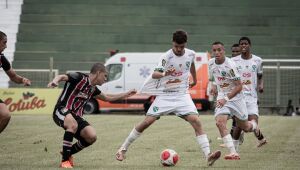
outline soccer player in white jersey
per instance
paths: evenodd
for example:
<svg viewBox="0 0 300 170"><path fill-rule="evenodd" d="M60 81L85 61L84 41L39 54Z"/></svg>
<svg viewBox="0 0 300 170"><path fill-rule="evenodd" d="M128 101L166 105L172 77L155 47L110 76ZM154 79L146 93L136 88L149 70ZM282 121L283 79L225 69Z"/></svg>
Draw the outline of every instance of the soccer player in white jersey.
<svg viewBox="0 0 300 170"><path fill-rule="evenodd" d="M243 84L243 91L245 98L248 114L248 120L250 121L254 120L258 124L259 113L258 112L258 98L257 91L261 93L263 92L263 66L261 58L251 53L250 49L251 45L251 40L247 37L240 37L239 43L241 50L241 55L231 58L236 64L238 68L241 75L241 79ZM259 133L254 133L257 139L258 139L258 143L257 147L260 147L267 143L267 141L264 137L260 130ZM234 129L233 138L238 139L241 129Z"/></svg>
<svg viewBox="0 0 300 170"><path fill-rule="evenodd" d="M187 40L187 33L182 30L178 30L173 33L173 47L162 56L158 65L152 74L152 76L148 78L141 89L141 93L147 93L153 91L157 91L156 98L150 107L143 121L134 127L119 149L116 154L116 159L122 162L125 158L125 154L129 147L142 133L147 128L163 115L168 114L173 112L178 116L189 122L195 131L196 139L206 158L208 166L211 166L221 155L221 151L211 152L210 150L208 137L204 132L201 125L196 107L195 106L188 91L188 88L196 85L196 72L194 63L195 53L194 51L186 48ZM189 81L189 76L190 72L193 80Z"/></svg>
<svg viewBox="0 0 300 170"><path fill-rule="evenodd" d="M212 52L213 58L209 60L209 70L210 78L215 80L217 86L218 92L215 114L216 124L218 128L223 141L226 146L231 152L225 156L225 159L234 160L240 159L240 157L236 150L237 144L238 146L238 141L233 141L232 136L229 134L226 126L228 118L232 117L236 118L237 126L246 132L259 131L259 130L255 121L248 121L248 115L245 102L243 97L242 90L242 85L239 74L236 67L235 63L229 58L225 57L225 49L223 43L219 42L214 42L212 45Z"/></svg>

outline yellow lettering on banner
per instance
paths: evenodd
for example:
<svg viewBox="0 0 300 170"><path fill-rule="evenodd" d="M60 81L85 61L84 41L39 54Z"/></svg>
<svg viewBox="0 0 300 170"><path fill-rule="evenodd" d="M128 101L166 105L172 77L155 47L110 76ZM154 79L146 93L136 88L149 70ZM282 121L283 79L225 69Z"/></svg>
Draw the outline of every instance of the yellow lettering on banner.
<svg viewBox="0 0 300 170"><path fill-rule="evenodd" d="M10 88L8 89L0 89L0 98L7 106L9 111L14 114L52 114L53 112L54 107L60 94L62 89L42 89L20 88Z"/></svg>

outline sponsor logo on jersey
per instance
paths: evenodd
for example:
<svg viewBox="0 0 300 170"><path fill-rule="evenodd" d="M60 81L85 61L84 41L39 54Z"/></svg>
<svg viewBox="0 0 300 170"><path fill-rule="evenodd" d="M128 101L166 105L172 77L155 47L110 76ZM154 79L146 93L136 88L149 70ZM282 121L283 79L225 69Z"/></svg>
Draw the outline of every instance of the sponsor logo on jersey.
<svg viewBox="0 0 300 170"><path fill-rule="evenodd" d="M247 78L251 77L251 73L243 73L242 76Z"/></svg>
<svg viewBox="0 0 300 170"><path fill-rule="evenodd" d="M226 72L225 71L221 71L221 74L222 76L226 76Z"/></svg>
<svg viewBox="0 0 300 170"><path fill-rule="evenodd" d="M187 70L189 68L191 63L188 61L186 63Z"/></svg>
<svg viewBox="0 0 300 170"><path fill-rule="evenodd" d="M255 72L256 70L256 65L252 65L252 72Z"/></svg>
<svg viewBox="0 0 300 170"><path fill-rule="evenodd" d="M225 88L229 86L231 84L226 83L222 83L224 84L220 85L221 88Z"/></svg>
<svg viewBox="0 0 300 170"><path fill-rule="evenodd" d="M251 80L244 80L242 84L247 85L251 84Z"/></svg>
<svg viewBox="0 0 300 170"><path fill-rule="evenodd" d="M153 109L154 112L156 112L160 109L156 106L154 106Z"/></svg>
<svg viewBox="0 0 300 170"><path fill-rule="evenodd" d="M164 67L166 64L166 60L164 58L162 61L162 66Z"/></svg>
<svg viewBox="0 0 300 170"><path fill-rule="evenodd" d="M236 76L233 69L229 69L231 70L229 71L232 77L235 77Z"/></svg>
<svg viewBox="0 0 300 170"><path fill-rule="evenodd" d="M225 77L217 77L218 81L224 81L225 79Z"/></svg>

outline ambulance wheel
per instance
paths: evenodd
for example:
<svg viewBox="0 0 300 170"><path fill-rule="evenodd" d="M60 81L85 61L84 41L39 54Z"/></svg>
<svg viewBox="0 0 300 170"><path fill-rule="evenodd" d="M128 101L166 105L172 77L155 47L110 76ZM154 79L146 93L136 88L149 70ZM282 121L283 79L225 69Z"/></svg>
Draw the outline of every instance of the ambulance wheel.
<svg viewBox="0 0 300 170"><path fill-rule="evenodd" d="M97 113L99 112L99 108L98 103L95 99L90 99L86 104L84 108L84 114L88 114Z"/></svg>

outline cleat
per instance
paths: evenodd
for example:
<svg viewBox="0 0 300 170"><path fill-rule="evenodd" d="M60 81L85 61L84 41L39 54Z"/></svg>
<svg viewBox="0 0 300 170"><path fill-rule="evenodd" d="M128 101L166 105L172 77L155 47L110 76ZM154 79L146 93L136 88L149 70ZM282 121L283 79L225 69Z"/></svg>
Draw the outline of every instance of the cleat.
<svg viewBox="0 0 300 170"><path fill-rule="evenodd" d="M123 161L126 157L125 158L126 149L122 147L117 151L116 156L116 160L121 161Z"/></svg>
<svg viewBox="0 0 300 170"><path fill-rule="evenodd" d="M218 145L223 148L226 148L226 146L227 145L223 144Z"/></svg>
<svg viewBox="0 0 300 170"><path fill-rule="evenodd" d="M239 138L239 146L240 144L241 146L244 141L244 131L242 131Z"/></svg>
<svg viewBox="0 0 300 170"><path fill-rule="evenodd" d="M68 161L70 162L71 166L74 166L74 160L73 156L70 156ZM60 151L61 156L62 155L62 151Z"/></svg>
<svg viewBox="0 0 300 170"><path fill-rule="evenodd" d="M70 162L71 161L63 161L62 163L61 161L60 168L73 168L73 167Z"/></svg>
<svg viewBox="0 0 300 170"><path fill-rule="evenodd" d="M265 138L263 139L258 141L258 145L257 146L258 148L266 144L267 144L267 140Z"/></svg>
<svg viewBox="0 0 300 170"><path fill-rule="evenodd" d="M227 160L240 160L240 157L238 153L230 153L232 154L225 155L224 159Z"/></svg>
<svg viewBox="0 0 300 170"><path fill-rule="evenodd" d="M220 158L221 155L221 151L218 150L218 151L213 152L209 154L207 160L207 164L208 166L212 166L216 160Z"/></svg>

